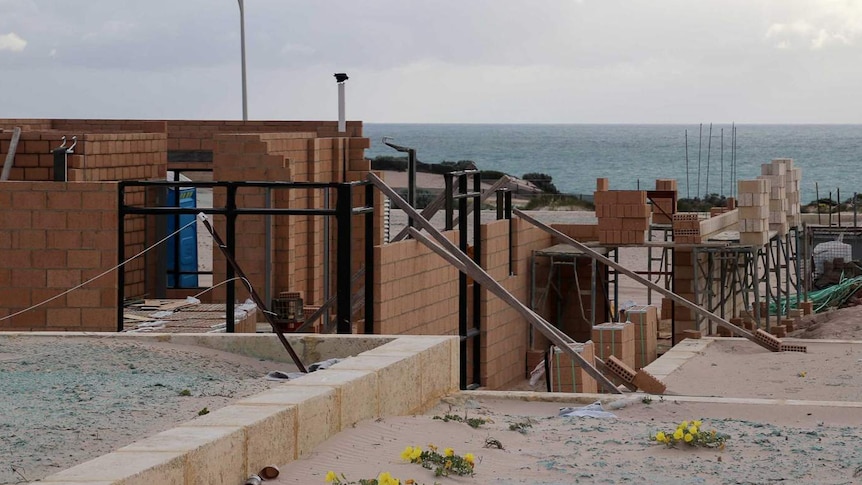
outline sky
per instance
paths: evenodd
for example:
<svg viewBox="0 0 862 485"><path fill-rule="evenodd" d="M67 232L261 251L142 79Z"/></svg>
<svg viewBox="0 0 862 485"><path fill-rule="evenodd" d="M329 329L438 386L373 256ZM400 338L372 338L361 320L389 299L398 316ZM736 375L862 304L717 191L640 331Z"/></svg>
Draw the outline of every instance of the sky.
<svg viewBox="0 0 862 485"><path fill-rule="evenodd" d="M337 90L333 72L347 72L347 117L353 121L402 123L689 123L703 121L749 123L862 123L862 0L469 0L245 0L249 119L318 120L337 119ZM235 0L0 0L0 117L203 119L242 119L239 8Z"/></svg>

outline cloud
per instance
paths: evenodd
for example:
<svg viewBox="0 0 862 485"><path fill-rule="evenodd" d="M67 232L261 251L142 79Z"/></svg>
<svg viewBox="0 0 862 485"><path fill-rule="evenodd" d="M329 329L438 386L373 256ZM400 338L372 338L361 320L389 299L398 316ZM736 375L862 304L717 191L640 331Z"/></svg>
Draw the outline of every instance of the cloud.
<svg viewBox="0 0 862 485"><path fill-rule="evenodd" d="M15 52L23 51L27 44L27 41L22 38L15 33L11 32L4 35L0 35L0 52L5 50Z"/></svg>
<svg viewBox="0 0 862 485"><path fill-rule="evenodd" d="M793 2L782 3L782 9L787 8L781 14L788 16L787 20L770 24L765 35L766 39L774 41L774 48L787 49L790 45L806 47L811 50L818 50L830 47L853 45L862 34L862 3L837 0L824 0L817 2Z"/></svg>

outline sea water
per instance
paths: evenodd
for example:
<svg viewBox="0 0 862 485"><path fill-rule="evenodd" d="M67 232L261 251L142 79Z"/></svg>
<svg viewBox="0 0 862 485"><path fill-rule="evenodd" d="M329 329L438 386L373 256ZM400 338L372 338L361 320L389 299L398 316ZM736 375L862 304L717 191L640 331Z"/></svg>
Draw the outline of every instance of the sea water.
<svg viewBox="0 0 862 485"><path fill-rule="evenodd" d="M545 173L553 177L553 182L562 193L593 194L597 177L608 177L612 189L654 189L656 178L677 178L681 198L711 194L732 195L733 170L737 180L760 176L761 164L776 158L793 158L795 165L803 169L801 188L803 202L815 200L815 182L819 188L819 197L836 199L838 188L844 201L862 188L862 125L763 125L737 124L734 149L731 124L713 124L710 136L710 124L673 125L509 124L387 124L365 123L364 135L371 139L371 147L365 154L370 158L380 155L403 155L381 143L384 136L393 138L394 143L416 149L419 160L428 163L446 161L473 160L482 170L496 170L519 176L529 172ZM688 140L686 158L686 131Z"/></svg>

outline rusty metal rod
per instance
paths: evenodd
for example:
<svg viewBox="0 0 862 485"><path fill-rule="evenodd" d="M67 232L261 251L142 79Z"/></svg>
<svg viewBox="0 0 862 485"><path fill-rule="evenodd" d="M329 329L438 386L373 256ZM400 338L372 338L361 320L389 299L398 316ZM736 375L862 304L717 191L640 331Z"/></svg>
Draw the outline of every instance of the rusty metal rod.
<svg viewBox="0 0 862 485"><path fill-rule="evenodd" d="M247 284L252 299L258 307L262 310L265 317L280 341L289 354L299 371L303 373L308 373L308 371L295 351L285 337L282 331L275 323L271 313L251 284L245 274L220 237L210 223L205 214L199 213L198 217L212 236L216 245L221 251L227 261L233 268L238 277L242 278Z"/></svg>

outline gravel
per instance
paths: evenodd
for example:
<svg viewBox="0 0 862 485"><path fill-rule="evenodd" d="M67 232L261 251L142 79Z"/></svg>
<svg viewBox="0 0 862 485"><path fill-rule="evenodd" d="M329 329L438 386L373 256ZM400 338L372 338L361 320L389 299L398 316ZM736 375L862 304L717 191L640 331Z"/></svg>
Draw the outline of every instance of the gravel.
<svg viewBox="0 0 862 485"><path fill-rule="evenodd" d="M42 337L0 337L0 485L39 479L195 418L202 409L214 410L232 401L270 388L275 383L262 379L266 372L273 370L294 371L291 366L198 347L114 339Z"/></svg>

